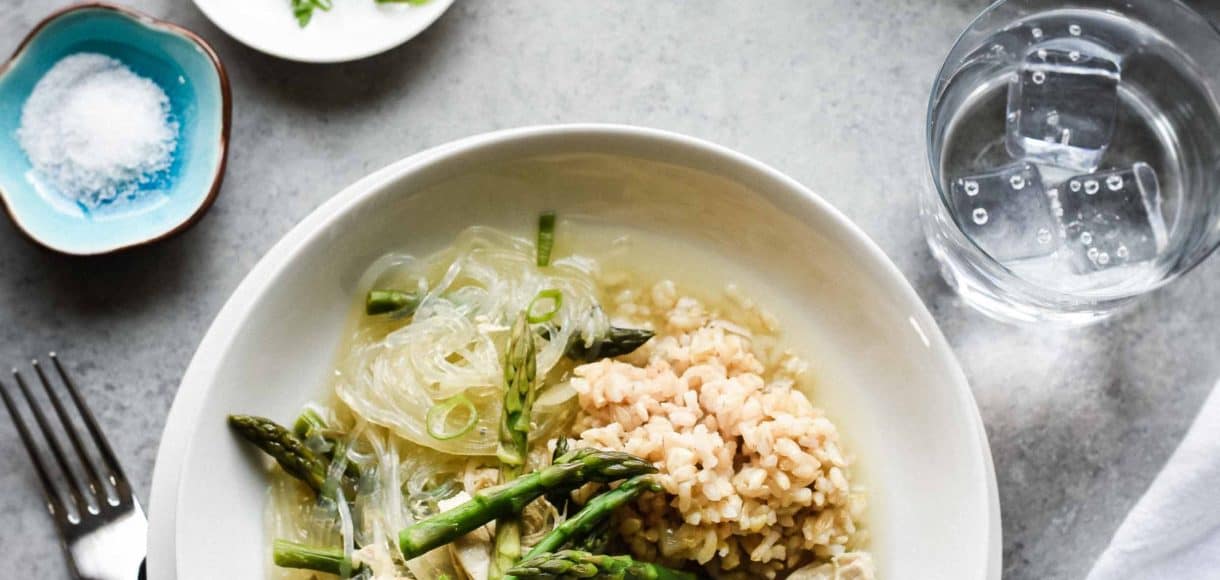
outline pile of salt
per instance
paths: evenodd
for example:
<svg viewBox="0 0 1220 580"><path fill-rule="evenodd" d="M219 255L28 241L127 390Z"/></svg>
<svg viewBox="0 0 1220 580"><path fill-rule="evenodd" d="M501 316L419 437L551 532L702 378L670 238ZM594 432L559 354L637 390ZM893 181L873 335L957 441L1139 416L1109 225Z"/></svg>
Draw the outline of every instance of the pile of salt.
<svg viewBox="0 0 1220 580"><path fill-rule="evenodd" d="M38 81L23 108L17 139L37 173L63 195L89 209L138 196L141 186L150 183L170 167L177 144L178 126L172 116L167 95L156 83L138 75L117 59L94 53L77 53L61 59Z"/></svg>

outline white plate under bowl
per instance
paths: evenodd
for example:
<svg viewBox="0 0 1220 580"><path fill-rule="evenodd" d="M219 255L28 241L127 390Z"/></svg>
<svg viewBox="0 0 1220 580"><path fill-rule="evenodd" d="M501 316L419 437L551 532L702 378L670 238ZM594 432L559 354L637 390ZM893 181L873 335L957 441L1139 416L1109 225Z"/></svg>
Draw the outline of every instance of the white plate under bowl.
<svg viewBox="0 0 1220 580"><path fill-rule="evenodd" d="M325 63L352 61L384 52L409 40L427 28L447 10L454 0L430 0L418 6L404 2L378 3L373 0L335 0L330 11L316 10L307 26L301 28L295 18L289 0L194 0L195 4L214 24L245 45L271 55L295 61Z"/></svg>
<svg viewBox="0 0 1220 580"><path fill-rule="evenodd" d="M540 209L556 209L561 216L664 233L669 239L727 259L754 274L751 283L785 312L782 323L796 347L814 364L817 402L827 407L855 451L872 499L871 528L883 579L998 580L1000 573L1000 520L994 473L980 417L962 372L931 316L896 268L867 237L821 198L774 170L732 151L687 137L641 128L587 125L526 128L473 137L405 159L350 186L303 220L257 264L216 318L189 367L171 411L157 460L151 500L150 579L258 578L266 569L267 545L262 522L266 483L254 453L229 433L224 416L234 412L260 414L288 422L307 400L319 396L356 291L356 279L372 260L390 250L424 253L442 247L467 225L486 224L528 234Z"/></svg>

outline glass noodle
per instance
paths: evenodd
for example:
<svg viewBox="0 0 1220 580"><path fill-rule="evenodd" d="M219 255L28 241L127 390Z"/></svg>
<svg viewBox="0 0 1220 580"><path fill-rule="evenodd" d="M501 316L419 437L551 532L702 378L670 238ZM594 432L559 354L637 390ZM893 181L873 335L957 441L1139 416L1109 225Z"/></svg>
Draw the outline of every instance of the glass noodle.
<svg viewBox="0 0 1220 580"><path fill-rule="evenodd" d="M503 357L512 323L528 310L537 341L538 396L533 409L531 466L549 463L550 453L544 444L569 426L575 413L574 391L565 379L573 363L563 354L573 340L606 334L610 324L598 304L597 261L565 256L539 268L535 244L489 228L473 227L461 233L452 246L427 257L391 254L374 262L359 281L361 296L375 289L410 295L412 308L388 307L370 316L362 311L354 316L336 361L331 395L320 404L307 407L335 442L315 433L304 442L315 453L332 455L325 487L335 490L348 467L359 475L350 506L318 498L307 487L280 470L274 470L267 515L270 537L308 545L341 547L344 555L367 566L372 580L398 580L404 567L414 578L463 577L448 550L438 550L404 563L394 546L397 533L419 519L438 511L438 503L464 491L469 493L496 482L495 456L503 393ZM534 542L552 528L560 515L546 502L534 502L523 514L526 538ZM309 579L311 572L274 567L271 577L285 580Z"/></svg>
<svg viewBox="0 0 1220 580"><path fill-rule="evenodd" d="M377 323L360 323L352 341L336 365L335 393L356 415L409 441L447 453L462 455L494 455L500 410L502 353L512 321L540 295L551 299L537 305L549 315L539 318L535 328L544 339L539 339L538 374L542 378L564 360L563 354L572 336L598 336L610 325L598 305L594 260L566 256L541 269L536 266L536 248L528 242L489 228L473 227L462 232L451 247L423 259L394 253L375 262L362 279L361 290L388 288L419 292L422 298L409 326L393 319ZM428 432L428 409L463 395L477 411L476 424L461 436L436 438ZM553 436L564 421L571 391L566 389L561 397L541 393L534 413L535 435L540 441Z"/></svg>

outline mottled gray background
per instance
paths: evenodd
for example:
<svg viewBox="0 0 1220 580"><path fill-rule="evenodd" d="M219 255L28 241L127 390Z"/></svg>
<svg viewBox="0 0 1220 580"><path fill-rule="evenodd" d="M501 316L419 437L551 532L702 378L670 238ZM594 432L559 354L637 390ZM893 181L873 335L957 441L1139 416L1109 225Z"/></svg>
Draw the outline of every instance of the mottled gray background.
<svg viewBox="0 0 1220 580"><path fill-rule="evenodd" d="M181 374L214 315L254 262L300 218L343 187L370 171L423 149L483 131L540 123L595 121L638 124L691 134L739 150L784 171L823 195L871 235L907 275L937 317L966 370L987 423L1003 507L1004 575L1008 580L1080 578L1177 443L1220 370L1220 303L1220 260L1213 260L1120 319L1081 331L1012 328L967 310L940 279L916 224L916 193L924 181L923 120L929 85L957 32L986 4L981 0L828 0L659 2L654 0L459 1L436 25L403 47L359 63L319 66L290 63L262 55L226 37L186 0L143 0L136 7L192 28L213 43L229 69L235 101L229 168L221 195L205 220L184 235L159 245L111 257L75 260L38 249L0 218L0 362L16 364L55 348L74 370L142 496L147 498L158 439ZM25 578L59 578L67 575L32 472L7 419L0 419L0 550ZM10 52L30 27L62 2L7 0L0 23L0 54Z"/></svg>

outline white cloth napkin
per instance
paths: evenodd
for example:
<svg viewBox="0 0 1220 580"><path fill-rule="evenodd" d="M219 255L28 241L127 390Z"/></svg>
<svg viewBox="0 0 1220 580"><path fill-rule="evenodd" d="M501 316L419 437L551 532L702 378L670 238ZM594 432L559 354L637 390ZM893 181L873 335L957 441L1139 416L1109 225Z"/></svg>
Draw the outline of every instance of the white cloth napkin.
<svg viewBox="0 0 1220 580"><path fill-rule="evenodd" d="M1220 384L1211 393L1184 439L1145 494L1127 516L1088 576L1088 580L1220 580Z"/></svg>

